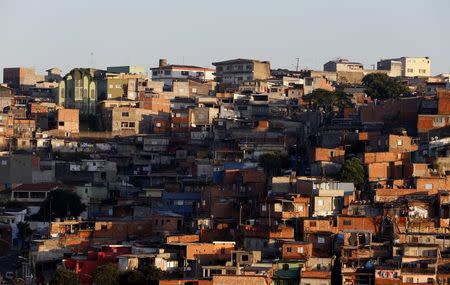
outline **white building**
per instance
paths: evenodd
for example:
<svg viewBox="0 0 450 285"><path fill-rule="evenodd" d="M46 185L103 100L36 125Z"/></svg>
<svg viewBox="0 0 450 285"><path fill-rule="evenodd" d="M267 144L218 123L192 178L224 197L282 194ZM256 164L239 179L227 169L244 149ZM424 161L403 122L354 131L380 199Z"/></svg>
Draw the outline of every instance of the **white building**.
<svg viewBox="0 0 450 285"><path fill-rule="evenodd" d="M386 70L390 71L389 75L394 77L398 76L409 77L426 77L431 76L431 59L428 57L399 57L401 58L383 59L377 62L377 70Z"/></svg>
<svg viewBox="0 0 450 285"><path fill-rule="evenodd" d="M196 80L207 81L214 80L214 75L215 69L208 68L204 67L193 66L187 65L168 65L166 59L160 59L158 67L152 68L151 67L152 81L163 81L165 86L172 86L173 81L180 80L194 79Z"/></svg>

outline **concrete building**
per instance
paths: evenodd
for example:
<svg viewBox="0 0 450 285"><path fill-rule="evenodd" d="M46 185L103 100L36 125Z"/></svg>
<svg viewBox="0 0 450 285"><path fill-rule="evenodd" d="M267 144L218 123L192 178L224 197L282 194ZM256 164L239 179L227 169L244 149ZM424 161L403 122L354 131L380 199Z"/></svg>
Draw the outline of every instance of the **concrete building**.
<svg viewBox="0 0 450 285"><path fill-rule="evenodd" d="M61 83L60 81L57 102L58 104L71 109L79 109L81 118L95 115L96 103L105 97L106 97L106 79L105 81L106 72L102 70L98 70L90 68L75 68L65 75Z"/></svg>
<svg viewBox="0 0 450 285"><path fill-rule="evenodd" d="M36 75L34 68L17 67L13 68L3 68L3 83L6 83L10 87L14 89L27 89L30 87L35 85L37 81L43 81L43 77Z"/></svg>
<svg viewBox="0 0 450 285"><path fill-rule="evenodd" d="M45 76L45 81L48 82L59 82L62 80L61 71L62 73L61 69L55 67L46 70L47 74Z"/></svg>
<svg viewBox="0 0 450 285"><path fill-rule="evenodd" d="M158 67L151 68L153 81L163 81L166 86L172 86L173 82L178 80L197 79L195 80L206 81L213 80L215 70L210 68L202 67L187 65L178 65L172 64L168 65L166 59L160 59Z"/></svg>
<svg viewBox="0 0 450 285"><path fill-rule="evenodd" d="M79 133L79 110L77 109L60 109L58 110L57 111L57 126L58 130L63 131L67 133Z"/></svg>
<svg viewBox="0 0 450 285"><path fill-rule="evenodd" d="M363 69L363 64L356 62L351 62L347 59L339 59L335 60L332 60L324 64L324 71L329 72L362 72L364 68Z"/></svg>
<svg viewBox="0 0 450 285"><path fill-rule="evenodd" d="M112 73L119 73L134 74L147 75L147 73L144 67L136 66L116 66L112 67L107 67L107 72Z"/></svg>
<svg viewBox="0 0 450 285"><path fill-rule="evenodd" d="M12 185L12 183L32 183L33 156L26 154L9 154L5 153L0 156L0 180L4 184Z"/></svg>
<svg viewBox="0 0 450 285"><path fill-rule="evenodd" d="M62 185L57 183L39 183L35 184L22 184L12 189L11 194L11 200L26 203L40 203L44 201L47 197L49 193L53 191L62 189Z"/></svg>
<svg viewBox="0 0 450 285"><path fill-rule="evenodd" d="M259 80L267 80L270 76L270 62L266 61L262 61L249 59L235 59L219 62L214 62L213 65L216 66L216 81L220 83L233 84L240 84L246 81Z"/></svg>
<svg viewBox="0 0 450 285"><path fill-rule="evenodd" d="M409 77L424 77L431 76L431 59L428 57L399 57L401 58L383 59L377 62L377 70L388 70L390 71L389 75L394 77L398 76Z"/></svg>
<svg viewBox="0 0 450 285"><path fill-rule="evenodd" d="M103 120L104 118L104 123L107 130L116 133L126 134L127 133L131 134L146 133L150 130L152 119L152 115L156 115L154 111L145 109L129 107L116 107L114 108L109 108L105 110Z"/></svg>

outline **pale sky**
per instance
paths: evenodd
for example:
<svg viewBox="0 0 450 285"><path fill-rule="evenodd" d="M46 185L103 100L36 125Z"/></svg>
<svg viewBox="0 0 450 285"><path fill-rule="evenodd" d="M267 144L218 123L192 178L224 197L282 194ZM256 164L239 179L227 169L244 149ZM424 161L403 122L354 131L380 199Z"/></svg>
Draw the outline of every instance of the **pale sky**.
<svg viewBox="0 0 450 285"><path fill-rule="evenodd" d="M295 69L296 57L300 58L300 67L322 70L324 62L334 58L342 57L361 62L369 69L378 59L405 56L430 56L432 60L432 74L450 72L450 0L308 0L225 0L162 0L158 1L144 0L78 0L74 1L58 0L0 0L0 69L17 66L34 67L41 73L51 67L60 67L66 74L71 68L92 66L98 68L120 65L136 65L148 68L156 66L159 58L167 58L170 63L210 66L211 62L241 57L271 61L271 67Z"/></svg>

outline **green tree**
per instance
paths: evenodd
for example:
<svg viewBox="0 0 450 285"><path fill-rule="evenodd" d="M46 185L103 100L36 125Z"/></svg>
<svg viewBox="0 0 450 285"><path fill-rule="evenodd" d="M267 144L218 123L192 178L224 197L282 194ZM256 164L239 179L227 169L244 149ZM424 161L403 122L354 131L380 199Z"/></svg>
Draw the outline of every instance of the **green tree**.
<svg viewBox="0 0 450 285"><path fill-rule="evenodd" d="M134 270L134 271L129 270L129 271L122 272L119 276L118 281L119 284L124 285L147 285L147 281L146 277L142 272L138 270Z"/></svg>
<svg viewBox="0 0 450 285"><path fill-rule="evenodd" d="M328 113L336 111L341 109L345 107L349 107L353 106L352 100L350 95L340 90L333 91L329 91L324 89L315 89L312 93L305 96L305 100L309 102L310 106L316 108L321 109Z"/></svg>
<svg viewBox="0 0 450 285"><path fill-rule="evenodd" d="M158 285L160 280L161 280L163 275L161 270L153 265L148 265L150 266L145 266L133 271L129 270L124 272L119 273L117 280L117 284L124 285Z"/></svg>
<svg viewBox="0 0 450 285"><path fill-rule="evenodd" d="M113 264L106 264L101 266L97 267L93 273L93 279L97 285L119 285L119 272L117 267Z"/></svg>
<svg viewBox="0 0 450 285"><path fill-rule="evenodd" d="M49 193L46 199L43 203L38 213L39 218L46 220L50 218L50 211L51 213L51 218L57 217L59 218L63 218L71 216L79 216L86 208L84 204L81 201L80 197L75 193L70 191L64 190L56 190Z"/></svg>
<svg viewBox="0 0 450 285"><path fill-rule="evenodd" d="M153 265L152 265L141 268L140 271L145 275L147 282L147 284L154 285L152 284L158 285L163 275L163 273L160 269Z"/></svg>
<svg viewBox="0 0 450 285"><path fill-rule="evenodd" d="M53 279L50 283L50 285L80 285L80 283L78 279L78 277L75 272L63 268L58 270L57 271Z"/></svg>
<svg viewBox="0 0 450 285"><path fill-rule="evenodd" d="M265 171L269 176L278 175L280 174L282 169L288 168L290 166L290 162L288 157L286 154L282 154L282 153L277 152L275 153L267 153L263 154L259 157L259 161L260 165L264 168Z"/></svg>
<svg viewBox="0 0 450 285"><path fill-rule="evenodd" d="M407 86L403 85L398 79L390 77L386 74L382 73L373 73L365 76L362 80L362 82L365 87L366 94L373 99L379 99L383 100L393 98L397 98L404 94L406 94L410 92Z"/></svg>
<svg viewBox="0 0 450 285"><path fill-rule="evenodd" d="M352 182L354 183L356 187L360 188L364 183L365 179L365 172L364 167L360 159L356 157L352 157L352 158L346 160L343 165L340 171L339 176L339 180L343 182Z"/></svg>

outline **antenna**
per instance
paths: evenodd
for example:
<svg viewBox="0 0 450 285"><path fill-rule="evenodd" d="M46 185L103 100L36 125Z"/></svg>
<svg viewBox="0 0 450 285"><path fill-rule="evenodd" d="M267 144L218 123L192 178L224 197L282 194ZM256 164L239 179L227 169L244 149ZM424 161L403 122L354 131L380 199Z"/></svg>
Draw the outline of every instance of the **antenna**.
<svg viewBox="0 0 450 285"><path fill-rule="evenodd" d="M298 73L299 69L299 58L296 58L296 70Z"/></svg>
<svg viewBox="0 0 450 285"><path fill-rule="evenodd" d="M93 67L94 65L94 54L92 51L90 54L90 64L91 66L89 67Z"/></svg>

